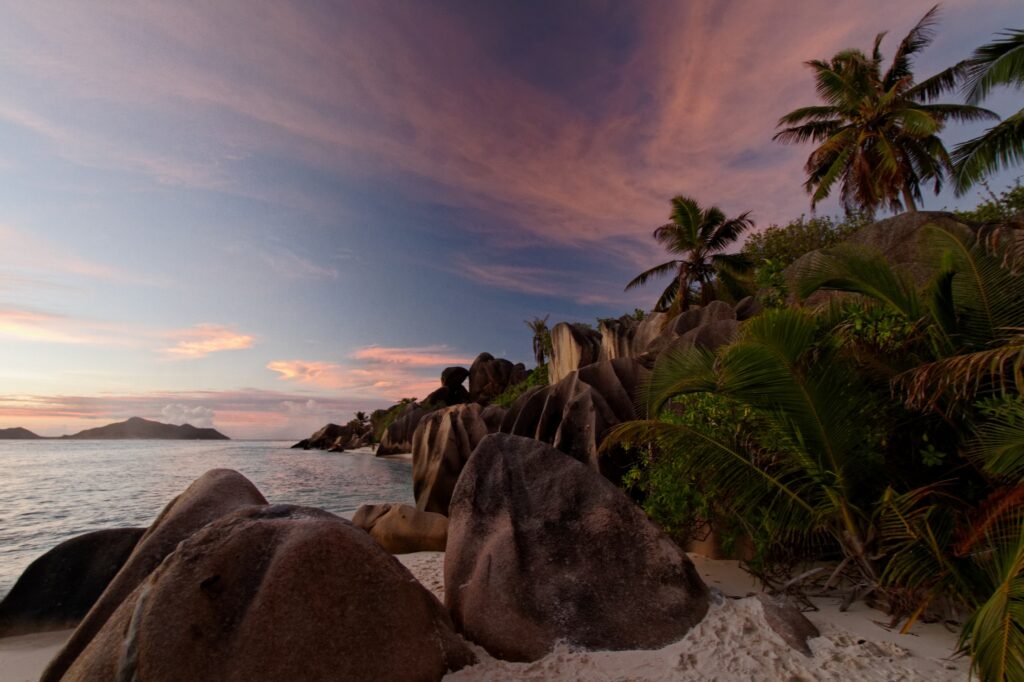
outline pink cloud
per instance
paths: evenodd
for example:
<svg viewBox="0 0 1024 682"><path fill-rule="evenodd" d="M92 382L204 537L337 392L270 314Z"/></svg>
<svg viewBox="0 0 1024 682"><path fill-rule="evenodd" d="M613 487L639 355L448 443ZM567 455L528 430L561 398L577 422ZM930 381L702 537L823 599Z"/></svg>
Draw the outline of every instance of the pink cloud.
<svg viewBox="0 0 1024 682"><path fill-rule="evenodd" d="M866 5L849 2L805 3L798 12L774 3L679 3L635 8L643 40L609 81L594 80L602 105L584 113L564 96L529 83L495 56L487 34L473 29L466 18L431 5L407 4L399 8L350 6L343 20L325 18L303 7L261 2L258 12L239 4L72 7L55 14L26 3L11 10L30 30L6 48L10 67L51 82L69 100L98 97L131 106L185 105L190 112L209 110L234 114L232 127L198 127L195 148L173 156L146 141L86 130L98 138L90 155L147 172L229 191L246 191L223 170L232 157L270 152L332 170L390 176L412 195L500 213L514 220L529 238L575 245L645 231L663 219L666 199L677 192L693 193L734 213L751 208L762 222L796 216L808 206L800 187L803 149L771 146L776 118L797 103L813 101L813 86L801 62L869 41L878 30L891 27L896 35L927 9L928 1L892 5L878 1ZM84 132L39 120L38 114L15 112L23 123L65 142ZM150 36L145 52L119 38L119 28L130 25ZM981 6L980 2L963 2L948 11L944 31ZM745 153L771 149L771 163L735 164ZM164 165L193 167L170 173ZM259 80L236 76L259 72Z"/></svg>
<svg viewBox="0 0 1024 682"><path fill-rule="evenodd" d="M275 360L266 365L267 369L277 373L280 380L323 390L340 391L352 395L370 396L391 400L409 397L421 398L440 387L440 373L442 368L449 365L469 365L473 359L442 344L418 347L399 347L369 346L358 349L350 354L345 362L306 360Z"/></svg>
<svg viewBox="0 0 1024 682"><path fill-rule="evenodd" d="M126 329L112 325L94 321L27 309L9 307L0 309L0 337L23 341L68 344L90 344L119 346L130 345L135 341L125 333Z"/></svg>
<svg viewBox="0 0 1024 682"><path fill-rule="evenodd" d="M391 347L371 346L359 349L350 355L352 359L376 363L380 363L430 367L438 367L448 365L470 364L474 358L454 353L445 345L418 347Z"/></svg>
<svg viewBox="0 0 1024 682"><path fill-rule="evenodd" d="M226 326L215 324L201 324L194 327L173 332L169 335L174 342L173 346L160 349L161 353L170 358L179 359L191 359L200 358L213 353L231 350L238 350L252 348L254 341L254 336L240 333Z"/></svg>

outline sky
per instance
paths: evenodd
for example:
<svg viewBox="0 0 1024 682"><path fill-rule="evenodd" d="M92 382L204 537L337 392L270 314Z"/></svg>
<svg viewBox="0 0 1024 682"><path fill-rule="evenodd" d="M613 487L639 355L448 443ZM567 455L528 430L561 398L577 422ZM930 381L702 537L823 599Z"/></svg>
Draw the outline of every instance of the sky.
<svg viewBox="0 0 1024 682"><path fill-rule="evenodd" d="M574 2L286 2L226 0L217 3L0 1L0 354L0 427L24 426L44 435L59 435L134 416L218 428L231 437L298 439L326 423L433 391L444 366L469 364L480 351L531 364L529 317L589 322L654 304L658 288L623 293L624 283L661 259L650 231L666 220L671 196L685 193L734 215L749 210L760 228L811 212L801 170L810 148L771 142L780 115L817 101L805 61L852 47L868 48L875 34L887 29L886 56L933 2L879 0ZM924 77L965 57L1001 29L1024 24L1020 0L946 1L937 38L916 64ZM926 210L975 205L977 193L961 198L926 196ZM1004 116L1020 107L1020 93L999 93L985 104ZM980 132L982 127L951 125L943 135L949 147ZM996 190L1023 172L994 176ZM827 201L818 214L838 211Z"/></svg>

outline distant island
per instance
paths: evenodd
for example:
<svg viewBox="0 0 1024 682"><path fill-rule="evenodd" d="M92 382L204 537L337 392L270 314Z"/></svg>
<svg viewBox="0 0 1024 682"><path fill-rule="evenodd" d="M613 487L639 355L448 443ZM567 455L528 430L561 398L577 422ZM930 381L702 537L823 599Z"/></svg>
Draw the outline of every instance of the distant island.
<svg viewBox="0 0 1024 682"><path fill-rule="evenodd" d="M57 439L102 440L139 440L143 439L158 440L230 440L229 437L212 428L198 428L186 423L181 425L166 424L137 417L132 417L125 421L85 430L74 434L61 436ZM40 436L22 427L0 429L0 440L19 440L56 439L52 437Z"/></svg>
<svg viewBox="0 0 1024 682"><path fill-rule="evenodd" d="M16 440L39 439L42 437L22 427L15 427L11 428L0 429L0 440Z"/></svg>
<svg viewBox="0 0 1024 682"><path fill-rule="evenodd" d="M178 425L166 424L137 417L133 417L125 421L85 430L72 435L61 436L66 439L155 439L178 440L230 440L227 436L212 428L198 428L188 424Z"/></svg>

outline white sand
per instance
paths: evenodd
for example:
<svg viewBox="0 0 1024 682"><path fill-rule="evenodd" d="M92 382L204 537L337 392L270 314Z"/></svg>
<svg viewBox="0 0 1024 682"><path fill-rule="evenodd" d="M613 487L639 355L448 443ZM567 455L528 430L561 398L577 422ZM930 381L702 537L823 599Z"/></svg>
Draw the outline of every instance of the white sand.
<svg viewBox="0 0 1024 682"><path fill-rule="evenodd" d="M66 642L73 630L61 630L0 639L0 680L7 682L36 682L49 662Z"/></svg>
<svg viewBox="0 0 1024 682"><path fill-rule="evenodd" d="M904 636L883 626L888 617L859 603L843 614L833 600L818 600L819 611L806 614L823 634L809 642L814 655L809 658L787 646L765 623L759 601L746 596L759 591L753 579L733 561L713 561L698 555L691 555L705 582L723 592L720 603L713 605L706 618L680 641L655 651L587 652L560 645L546 657L534 663L511 663L495 659L473 644L481 663L446 676L445 680L593 680L597 681L752 680L795 682L818 680L868 681L885 680L923 680L939 682L968 680L968 661L964 658L950 659L956 643L956 634L937 624L916 625L912 633ZM68 630L0 639L0 680L14 682L35 680L72 632ZM421 552L397 557L424 586L443 600L443 552Z"/></svg>
<svg viewBox="0 0 1024 682"><path fill-rule="evenodd" d="M725 597L711 608L706 618L680 641L655 651L587 652L560 645L546 657L534 663L510 663L492 658L482 648L474 646L481 663L446 676L445 680L651 680L776 680L783 682L822 680L926 680L933 682L968 679L969 662L964 658L951 659L957 636L940 625L917 625L911 634L901 635L882 626L888 617L859 603L843 614L834 600L818 600L819 611L806 614L823 635L808 642L814 655L809 658L789 647L765 622L759 600L747 597L760 591L752 577L732 561L718 561L691 555L705 582L721 591ZM443 552L427 552L397 556L424 585L443 600Z"/></svg>

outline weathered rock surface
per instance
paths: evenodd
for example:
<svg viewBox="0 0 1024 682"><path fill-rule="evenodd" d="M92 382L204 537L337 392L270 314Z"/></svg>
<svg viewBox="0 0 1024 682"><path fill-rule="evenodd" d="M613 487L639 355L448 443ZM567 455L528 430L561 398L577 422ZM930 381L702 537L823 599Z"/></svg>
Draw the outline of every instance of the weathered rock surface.
<svg viewBox="0 0 1024 682"><path fill-rule="evenodd" d="M712 350L729 341L738 329L738 321L746 319L760 312L760 306L753 297L748 297L734 307L722 301L713 301L706 306L695 306L671 319L667 319L665 313L653 313L640 322L629 316L602 322L600 329L602 337L601 359L630 358L642 358L651 360L669 348L688 347L695 344Z"/></svg>
<svg viewBox="0 0 1024 682"><path fill-rule="evenodd" d="M422 404L435 409L439 407L465 403L470 400L470 394L462 385L450 386L443 385L431 393L424 399Z"/></svg>
<svg viewBox="0 0 1024 682"><path fill-rule="evenodd" d="M935 272L938 262L928 245L926 226L932 225L966 233L972 229L957 218L954 214L945 212L919 211L910 213L905 213L867 225L850 236L844 243L865 248L879 252L892 264L904 267L918 284L925 284ZM812 251L798 259L783 271L790 293L791 302L796 300L796 283L819 256L820 251ZM818 292L805 301L807 305L815 306L826 302L836 294L829 292Z"/></svg>
<svg viewBox="0 0 1024 682"><path fill-rule="evenodd" d="M330 423L317 431L309 438L301 441L292 446L292 449L314 449L327 450L336 452L370 446L370 425L357 425L351 424L342 426L337 424Z"/></svg>
<svg viewBox="0 0 1024 682"><path fill-rule="evenodd" d="M756 595L761 604L766 621L773 630L790 646L807 656L811 656L812 652L807 641L820 635L818 628L806 618L803 614L793 603L763 594Z"/></svg>
<svg viewBox="0 0 1024 682"><path fill-rule="evenodd" d="M124 601L65 675L65 681L132 680L159 682L166 680L438 680L449 670L474 663L475 656L455 633L443 607L399 562L379 548L369 536L346 521L321 510L285 505L246 508L207 526L188 539Z"/></svg>
<svg viewBox="0 0 1024 682"><path fill-rule="evenodd" d="M0 638L16 635L75 627L90 609L125 562L145 530L144 528L115 528L86 533L62 542L33 561L25 570L0 604Z"/></svg>
<svg viewBox="0 0 1024 682"><path fill-rule="evenodd" d="M250 481L236 471L224 469L214 469L205 473L193 482L187 489L168 504L139 540L127 560L43 674L41 682L57 682L85 649L122 603L153 571L178 544L209 523L235 510L252 505L266 505L266 500Z"/></svg>
<svg viewBox="0 0 1024 682"><path fill-rule="evenodd" d="M417 509L447 515L452 492L463 468L476 446L490 432L482 413L482 407L476 402L435 411L422 419L413 438L413 486Z"/></svg>
<svg viewBox="0 0 1024 682"><path fill-rule="evenodd" d="M637 389L650 376L647 367L636 359L619 358L614 360L591 364L572 373L557 384L533 389L520 396L509 409L501 425L500 432L533 438L548 444L584 463L616 482L633 461L627 454L617 449L600 455L598 450L608 430L619 423L638 418L635 403Z"/></svg>
<svg viewBox="0 0 1024 682"><path fill-rule="evenodd" d="M471 401L486 405L494 398L504 392L507 387L525 380L526 376L525 366L521 363L514 364L507 359L495 358L489 353L484 352L477 356L469 370L469 392Z"/></svg>
<svg viewBox="0 0 1024 682"><path fill-rule="evenodd" d="M602 334L583 325L563 322L555 325L551 330L552 351L548 367L550 385L556 384L575 370L598 361L601 356Z"/></svg>
<svg viewBox="0 0 1024 682"><path fill-rule="evenodd" d="M738 301L735 307L735 316L737 320L744 321L753 317L762 312L763 307L756 297L752 296L748 296Z"/></svg>
<svg viewBox="0 0 1024 682"><path fill-rule="evenodd" d="M416 402L407 405L399 415L385 430L375 454L381 456L395 454L408 453L412 451L412 439L419 421L429 412Z"/></svg>
<svg viewBox="0 0 1024 682"><path fill-rule="evenodd" d="M577 461L540 442L503 434L492 434L480 443L460 477L451 502L448 543L445 558L445 600L458 630L500 659L528 661L543 657L559 639L579 647L605 650L654 649L679 639L703 618L708 608L708 591L686 554L648 520L642 511L612 484Z"/></svg>
<svg viewBox="0 0 1024 682"><path fill-rule="evenodd" d="M460 366L453 366L443 369L441 376L441 385L449 387L458 387L463 385L469 376L469 370Z"/></svg>
<svg viewBox="0 0 1024 682"><path fill-rule="evenodd" d="M392 554L400 554L425 551L444 551L447 537L448 520L446 516L432 512L421 511L410 505L395 504L362 505L353 516L352 523L365 531L386 551Z"/></svg>
<svg viewBox="0 0 1024 682"><path fill-rule="evenodd" d="M486 424L488 433L493 433L498 431L504 418L508 411L507 408L497 405L488 405L481 410L481 417Z"/></svg>

